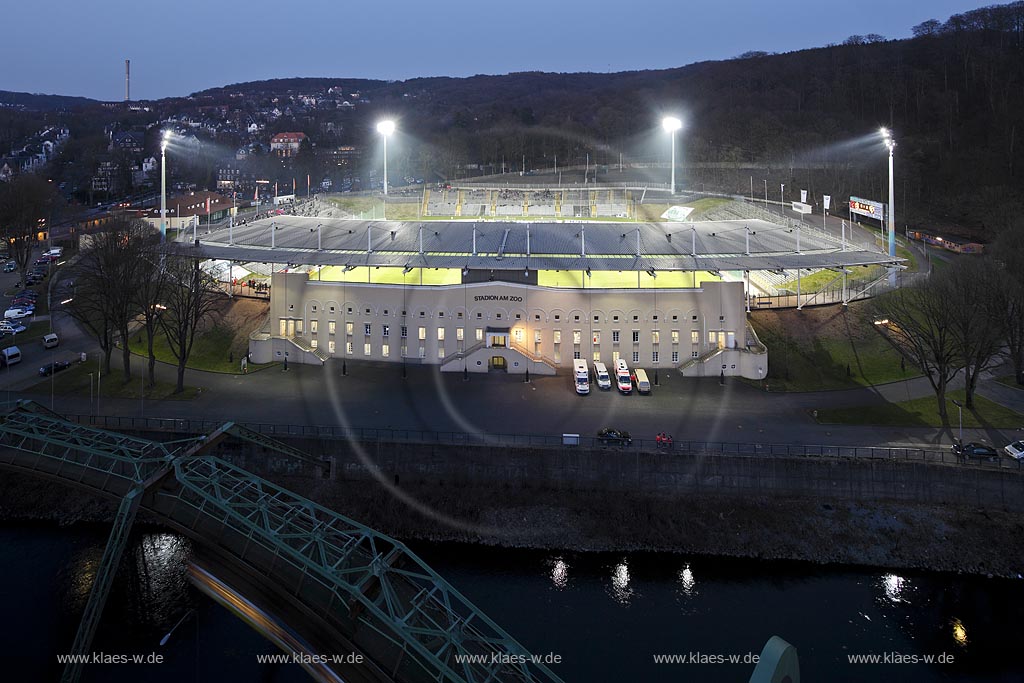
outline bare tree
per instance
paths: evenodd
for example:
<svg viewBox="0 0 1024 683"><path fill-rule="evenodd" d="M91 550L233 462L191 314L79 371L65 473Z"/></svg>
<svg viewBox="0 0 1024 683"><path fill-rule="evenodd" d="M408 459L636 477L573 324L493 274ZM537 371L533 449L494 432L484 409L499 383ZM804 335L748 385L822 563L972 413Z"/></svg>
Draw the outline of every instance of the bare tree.
<svg viewBox="0 0 1024 683"><path fill-rule="evenodd" d="M964 372L966 401L965 406L970 409L974 407L974 395L979 375L991 366L1003 348L1005 324L1005 312L1001 307L997 293L1000 286L1000 277L991 260L975 257L956 261L932 278L937 281L932 284L938 289L946 303L952 333L958 350L959 364Z"/></svg>
<svg viewBox="0 0 1024 683"><path fill-rule="evenodd" d="M992 293L1003 323L1007 354L1013 366L1017 384L1024 385L1024 221L1018 220L1018 224L1002 232L995 242L992 249L1000 279Z"/></svg>
<svg viewBox="0 0 1024 683"><path fill-rule="evenodd" d="M146 243L152 239L152 229L142 221L119 217L110 222L103 231L92 236L82 251L79 261L74 267L75 291L67 311L96 335L105 356L104 371L109 374L111 357L117 337L121 340L124 382L131 379L131 365L129 344L129 327L137 312L135 291L141 281L151 275L151 264L142 258Z"/></svg>
<svg viewBox="0 0 1024 683"><path fill-rule="evenodd" d="M40 228L40 221L48 219L52 212L55 200L55 195L51 184L32 174L24 174L16 177L9 183L0 184L0 224L2 231L2 236L8 244L11 258L17 263L22 283L25 278Z"/></svg>
<svg viewBox="0 0 1024 683"><path fill-rule="evenodd" d="M147 365L147 385L151 387L155 386L156 380L155 375L156 359L154 343L159 326L159 318L165 306L163 301L167 288L167 271L163 266L166 256L165 244L160 243L158 235L153 234L146 241L140 250L140 258L143 263L138 280L133 290L134 308L138 310L144 332L146 336L148 360Z"/></svg>
<svg viewBox="0 0 1024 683"><path fill-rule="evenodd" d="M945 394L949 383L958 372L959 349L952 330L950 310L947 306L942 289L930 279L921 285L903 288L876 298L873 302L873 311L878 318L887 320L886 327L887 333L898 348L928 379L936 395L939 413L944 423L948 420Z"/></svg>
<svg viewBox="0 0 1024 683"><path fill-rule="evenodd" d="M167 281L166 292L166 308L160 316L160 325L166 334L169 346L177 361L177 382L175 393L184 391L184 375L188 359L192 351L199 327L212 311L224 293L213 279L199 267L199 261L185 256L168 256L166 260Z"/></svg>

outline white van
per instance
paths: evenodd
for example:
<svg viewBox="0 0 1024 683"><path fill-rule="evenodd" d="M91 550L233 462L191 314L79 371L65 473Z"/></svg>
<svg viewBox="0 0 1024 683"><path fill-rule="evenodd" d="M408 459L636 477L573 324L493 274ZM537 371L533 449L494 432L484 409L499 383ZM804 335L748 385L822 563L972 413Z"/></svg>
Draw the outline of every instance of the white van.
<svg viewBox="0 0 1024 683"><path fill-rule="evenodd" d="M612 385L608 371L605 365L599 361L595 361L594 366L594 370L597 386L602 390L610 390Z"/></svg>
<svg viewBox="0 0 1024 683"><path fill-rule="evenodd" d="M618 390L623 394L631 394L632 390L632 382L629 370L627 364L623 359L619 359L616 364L616 382Z"/></svg>
<svg viewBox="0 0 1024 683"><path fill-rule="evenodd" d="M635 373L637 392L640 394L651 394L651 385L644 369L636 369Z"/></svg>
<svg viewBox="0 0 1024 683"><path fill-rule="evenodd" d="M20 349L16 346L11 346L0 351L0 364L7 366L13 365L21 362L21 354Z"/></svg>
<svg viewBox="0 0 1024 683"><path fill-rule="evenodd" d="M580 395L588 394L590 389L590 383L588 367L585 359L574 359L573 364L574 380L576 393Z"/></svg>
<svg viewBox="0 0 1024 683"><path fill-rule="evenodd" d="M53 333L48 333L42 337L42 344L44 349L49 349L57 347L59 344L59 338L57 334Z"/></svg>

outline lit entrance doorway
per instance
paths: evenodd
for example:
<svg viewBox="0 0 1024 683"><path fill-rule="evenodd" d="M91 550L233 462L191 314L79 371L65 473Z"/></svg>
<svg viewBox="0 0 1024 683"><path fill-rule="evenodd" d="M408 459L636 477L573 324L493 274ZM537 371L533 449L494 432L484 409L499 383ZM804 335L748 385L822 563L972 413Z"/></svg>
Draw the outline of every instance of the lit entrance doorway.
<svg viewBox="0 0 1024 683"><path fill-rule="evenodd" d="M505 358L501 356L494 356L490 359L488 368L492 371L498 371L507 372L507 362Z"/></svg>

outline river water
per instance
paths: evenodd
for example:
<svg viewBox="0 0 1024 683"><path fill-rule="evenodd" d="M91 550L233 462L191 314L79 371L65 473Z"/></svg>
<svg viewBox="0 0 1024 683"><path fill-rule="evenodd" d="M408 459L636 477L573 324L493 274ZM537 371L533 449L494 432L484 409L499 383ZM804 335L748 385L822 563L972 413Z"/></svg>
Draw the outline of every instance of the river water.
<svg viewBox="0 0 1024 683"><path fill-rule="evenodd" d="M989 579L951 575L650 553L591 554L481 548L477 546L417 544L414 549L453 585L514 636L534 655L561 658L550 667L567 682L622 681L747 681L754 666L750 661L771 635L780 635L798 648L803 681L874 681L1024 681L1019 651L1024 638L1024 580ZM192 545L172 532L144 531L133 537L92 647L95 652L164 657L161 663L86 667L83 681L255 681L277 683L309 680L298 666L258 664L256 654L277 652L274 646L188 583L186 567ZM51 681L60 678L56 655L68 650L106 539L103 526L0 525L0 594L3 618L0 639L0 681ZM945 662L854 664L848 658L860 655L908 658L930 656ZM656 663L659 655L683 656L685 663ZM181 620L165 646L158 643Z"/></svg>

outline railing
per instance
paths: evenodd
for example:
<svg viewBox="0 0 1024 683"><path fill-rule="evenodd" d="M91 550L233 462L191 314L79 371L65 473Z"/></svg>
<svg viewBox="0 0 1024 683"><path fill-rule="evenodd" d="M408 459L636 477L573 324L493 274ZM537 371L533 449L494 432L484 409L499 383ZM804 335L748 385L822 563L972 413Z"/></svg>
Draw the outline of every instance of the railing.
<svg viewBox="0 0 1024 683"><path fill-rule="evenodd" d="M673 456L806 457L836 459L891 460L945 464L1024 471L1024 462L1002 457L993 462L963 461L947 449L926 449L903 447L718 442L691 440L677 440L667 447L658 443L655 438L633 438L629 444L616 444L596 436L578 436L578 445L564 445L562 435L465 433L461 432L349 427L330 425L295 425L264 423L239 423L246 428L265 435L279 438L303 438L366 443L404 443L502 447L568 449L605 449L657 453ZM216 420L76 415L67 415L66 419L82 424L113 430L168 432L183 434L206 434L224 423Z"/></svg>
<svg viewBox="0 0 1024 683"><path fill-rule="evenodd" d="M534 362L544 364L552 368L557 370L557 366L553 361L529 351L525 345L512 341L509 342L509 347Z"/></svg>
<svg viewBox="0 0 1024 683"><path fill-rule="evenodd" d="M708 351L696 358L692 358L680 364L677 369L681 372L693 366L704 363L716 356L724 352L725 348L723 347L716 347Z"/></svg>

